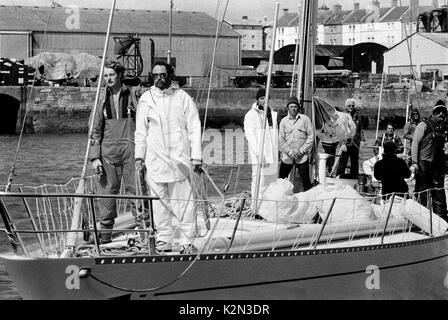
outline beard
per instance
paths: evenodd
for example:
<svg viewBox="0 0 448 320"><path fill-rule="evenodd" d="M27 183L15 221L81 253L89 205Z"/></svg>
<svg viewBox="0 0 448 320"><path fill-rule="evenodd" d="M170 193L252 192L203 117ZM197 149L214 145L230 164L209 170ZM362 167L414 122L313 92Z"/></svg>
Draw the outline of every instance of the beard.
<svg viewBox="0 0 448 320"><path fill-rule="evenodd" d="M162 90L168 88L170 85L168 81L169 80L163 80L157 79L154 84L156 87Z"/></svg>

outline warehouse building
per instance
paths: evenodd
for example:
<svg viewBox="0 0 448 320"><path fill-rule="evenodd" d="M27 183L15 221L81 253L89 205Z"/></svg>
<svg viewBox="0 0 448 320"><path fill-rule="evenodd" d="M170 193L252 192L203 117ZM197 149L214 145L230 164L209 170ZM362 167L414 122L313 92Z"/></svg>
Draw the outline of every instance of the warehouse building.
<svg viewBox="0 0 448 320"><path fill-rule="evenodd" d="M15 6L8 6L0 5L0 57L22 60L39 54L40 50L47 52L78 53L84 52L98 56L102 55L110 10L106 9L78 8ZM211 64L217 20L203 12L188 12L174 11L172 18L172 30L171 53L172 61L176 68L176 74L180 76L195 77L201 77L206 75ZM140 38L140 49L143 60L143 70L142 75L147 75L151 66L151 47L153 42L155 58L166 58L169 47L170 11L128 10L116 9L107 53L107 57L118 57L114 52L114 37L126 37L130 35ZM230 66L237 66L241 64L240 35L224 24L221 30L215 61L216 65L225 67ZM45 29L47 33L44 40Z"/></svg>
<svg viewBox="0 0 448 320"><path fill-rule="evenodd" d="M412 56L412 65L415 73L419 78L423 72L430 72L437 71L441 75L448 75L448 33L434 33L415 33L408 38L410 39L405 39L384 53L384 72L390 74L397 74L410 75L411 63L410 56Z"/></svg>

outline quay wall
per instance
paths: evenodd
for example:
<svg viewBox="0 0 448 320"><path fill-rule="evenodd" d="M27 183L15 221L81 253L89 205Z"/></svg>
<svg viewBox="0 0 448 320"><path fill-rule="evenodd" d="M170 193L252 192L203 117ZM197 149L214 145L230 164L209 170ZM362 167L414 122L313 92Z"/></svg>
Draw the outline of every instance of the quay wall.
<svg viewBox="0 0 448 320"><path fill-rule="evenodd" d="M28 103L22 103L20 108L28 107L26 133L64 133L87 132L89 115L95 100L96 88L86 87L35 87ZM241 89L231 88L216 88L211 90L207 111L207 127L220 128L237 125L242 126L245 113L247 112L255 100L256 88ZM343 108L347 98L352 97L359 101L359 111L362 116L365 128L376 128L380 91L362 89L317 89L315 95L324 99L335 106ZM395 122L398 128L402 127L405 122L406 103L408 99L408 91L401 91L383 90L381 105L380 128L390 121ZM417 99L413 96L413 103L420 111L423 116L428 116L435 101L439 99L446 99L447 92L437 93L419 93ZM285 104L290 94L290 89L271 89L270 102L271 107L279 112L281 116L286 114ZM184 89L192 96L197 103L202 122L207 105L208 91L191 88Z"/></svg>

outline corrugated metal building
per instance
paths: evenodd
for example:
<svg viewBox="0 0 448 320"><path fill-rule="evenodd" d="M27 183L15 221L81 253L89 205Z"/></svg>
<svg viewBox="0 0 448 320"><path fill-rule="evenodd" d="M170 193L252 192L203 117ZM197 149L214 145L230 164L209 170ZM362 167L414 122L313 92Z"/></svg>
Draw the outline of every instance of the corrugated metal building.
<svg viewBox="0 0 448 320"><path fill-rule="evenodd" d="M15 6L6 6L0 5L0 56L14 58L21 60L38 54L43 45L43 51L56 52L75 53L84 52L100 56L102 55L110 9L75 8ZM188 12L174 11L172 21L172 52L171 56L176 62L176 74L182 76L203 76L207 73L211 60L217 20L203 12ZM141 50L144 63L143 75L147 75L150 70L150 38L155 42L155 57L166 57L169 46L169 11L131 10L117 9L114 15L112 33L108 48L108 57L115 57L113 37L117 36L138 35L141 39ZM215 64L221 66L235 66L240 65L240 35L224 24L221 31L215 60ZM47 33L44 41L45 28Z"/></svg>

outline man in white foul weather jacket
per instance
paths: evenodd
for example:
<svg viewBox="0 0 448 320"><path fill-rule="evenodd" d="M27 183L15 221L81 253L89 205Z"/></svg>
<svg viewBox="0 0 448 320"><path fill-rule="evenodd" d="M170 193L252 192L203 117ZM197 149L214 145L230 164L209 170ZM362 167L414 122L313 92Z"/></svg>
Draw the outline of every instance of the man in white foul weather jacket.
<svg viewBox="0 0 448 320"><path fill-rule="evenodd" d="M196 234L194 205L191 181L192 170L201 171L201 125L197 108L191 97L187 93L171 82L173 71L171 65L161 62L156 62L152 70L154 85L140 97L136 121L135 144L135 151L136 167L141 168L146 165L146 179L152 195L159 197L161 201L154 201L154 213L155 227L157 231L157 250L162 251L167 251L172 249L173 242L177 241L181 247L181 253L190 253L194 250L193 241Z"/></svg>
<svg viewBox="0 0 448 320"><path fill-rule="evenodd" d="M264 145L260 156L259 150L263 132L263 122L265 98L265 89L259 89L256 95L256 101L251 108L246 114L244 120L244 126L245 136L248 142L249 156L249 160L252 165L252 173L251 196L255 196L257 168L257 163L261 160L259 195L262 193L264 188L272 182L276 181L278 174L278 137L277 112L268 110Z"/></svg>

